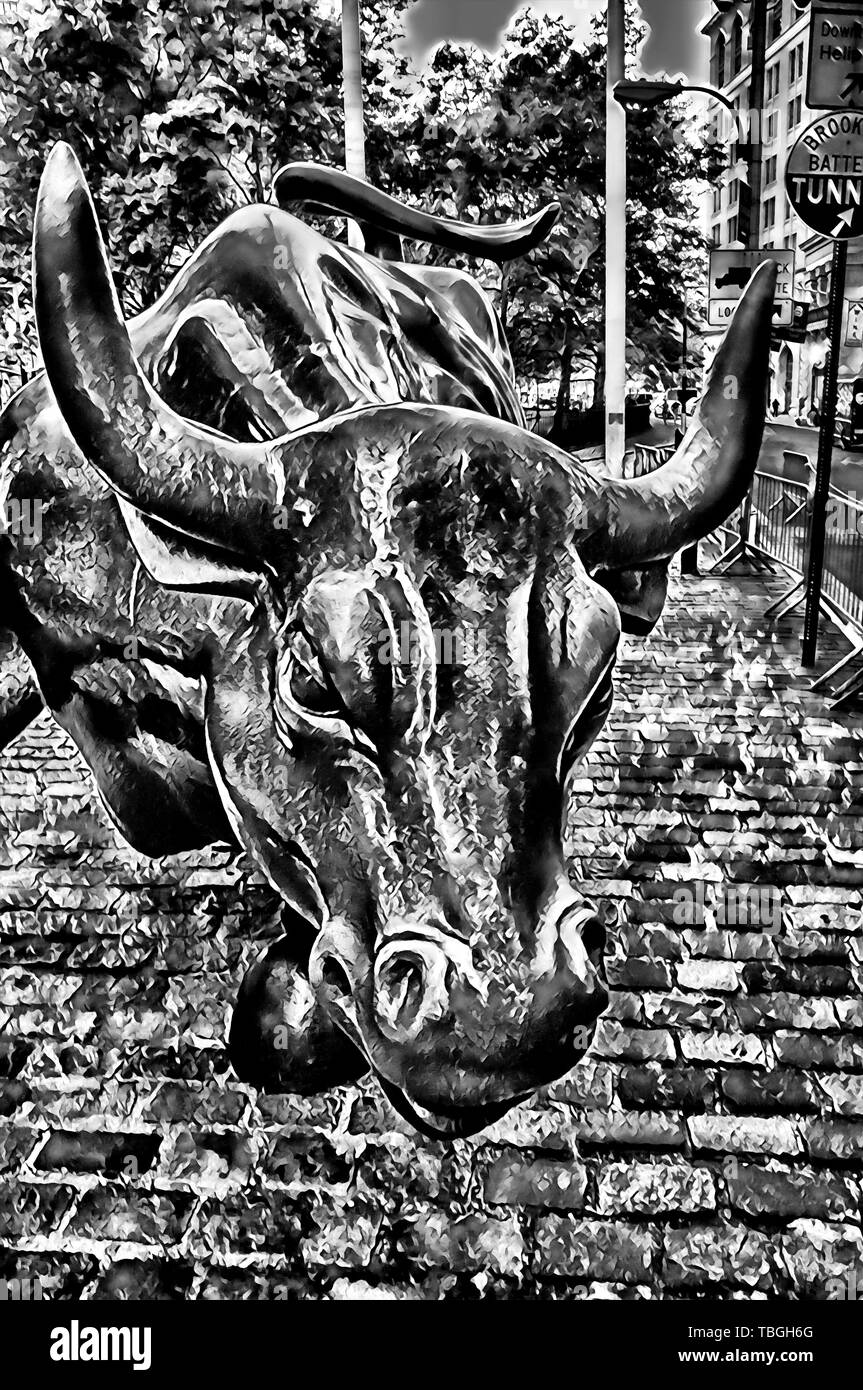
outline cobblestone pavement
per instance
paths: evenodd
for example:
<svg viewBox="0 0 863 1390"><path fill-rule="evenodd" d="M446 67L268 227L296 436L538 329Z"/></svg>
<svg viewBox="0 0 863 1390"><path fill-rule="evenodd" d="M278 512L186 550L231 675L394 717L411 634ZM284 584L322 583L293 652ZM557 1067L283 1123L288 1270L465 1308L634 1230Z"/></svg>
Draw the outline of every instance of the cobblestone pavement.
<svg viewBox="0 0 863 1390"><path fill-rule="evenodd" d="M534 1104L518 1109L477 1139L446 1145L418 1140L369 1086L309 1098L259 1097L232 1077L221 1042L243 969L279 932L279 903L239 856L220 851L152 863L123 848L106 822L70 745L44 718L1 756L0 976L0 1275L39 1278L46 1298L321 1298L839 1297L862 1284L861 1159L863 1152L863 1040L860 811L863 782L863 715L831 715L801 675L792 625L767 634L763 608L783 587L777 579L679 579L661 628L645 646L632 640L621 661L616 710L573 789L570 841L574 862L609 917L611 1006L588 1060Z"/></svg>

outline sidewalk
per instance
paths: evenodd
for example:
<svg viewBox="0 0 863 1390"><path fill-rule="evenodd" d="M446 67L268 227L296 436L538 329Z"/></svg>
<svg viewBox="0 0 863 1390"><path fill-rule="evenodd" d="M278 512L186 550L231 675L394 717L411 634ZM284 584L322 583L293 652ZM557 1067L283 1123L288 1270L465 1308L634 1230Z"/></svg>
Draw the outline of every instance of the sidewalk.
<svg viewBox="0 0 863 1390"><path fill-rule="evenodd" d="M568 839L574 867L609 915L611 1005L588 1061L541 1100L512 1112L483 1136L448 1146L417 1140L370 1086L309 1098L259 1097L233 1079L221 1051L225 1026L243 967L278 934L278 902L251 872L223 851L151 863L118 846L68 742L43 720L0 758L0 800L6 832L0 858L2 1125L1 1272L41 1276L47 1297L535 1298L713 1296L834 1296L863 1264L860 1218L863 1147L863 848L863 714L831 715L800 672L797 618L769 633L762 618L782 579L733 577L677 579L660 629L648 640L626 639L612 716L572 789ZM826 628L824 662L840 640Z"/></svg>

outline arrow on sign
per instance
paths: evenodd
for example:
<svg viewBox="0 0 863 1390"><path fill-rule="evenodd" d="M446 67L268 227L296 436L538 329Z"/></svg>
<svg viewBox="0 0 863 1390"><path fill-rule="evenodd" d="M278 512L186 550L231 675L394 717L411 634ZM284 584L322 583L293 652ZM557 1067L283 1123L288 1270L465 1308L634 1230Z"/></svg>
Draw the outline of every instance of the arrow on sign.
<svg viewBox="0 0 863 1390"><path fill-rule="evenodd" d="M847 82L840 94L840 99L845 100L857 92L863 97L863 73L849 73Z"/></svg>
<svg viewBox="0 0 863 1390"><path fill-rule="evenodd" d="M850 229L854 216L854 209L849 209L839 215L839 221L831 234L834 238L842 232L843 228Z"/></svg>

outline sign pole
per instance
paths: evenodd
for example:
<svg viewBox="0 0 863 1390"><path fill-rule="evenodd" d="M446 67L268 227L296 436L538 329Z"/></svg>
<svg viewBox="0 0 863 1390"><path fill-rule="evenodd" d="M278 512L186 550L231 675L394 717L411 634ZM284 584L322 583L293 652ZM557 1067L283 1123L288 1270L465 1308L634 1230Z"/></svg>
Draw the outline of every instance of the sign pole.
<svg viewBox="0 0 863 1390"><path fill-rule="evenodd" d="M806 602L802 650L803 666L814 667L816 659L825 547L826 517L833 451L838 389L838 377L847 265L847 240L834 240L833 247L830 299L828 310L828 331L829 353L826 370L814 493L811 505L806 568Z"/></svg>

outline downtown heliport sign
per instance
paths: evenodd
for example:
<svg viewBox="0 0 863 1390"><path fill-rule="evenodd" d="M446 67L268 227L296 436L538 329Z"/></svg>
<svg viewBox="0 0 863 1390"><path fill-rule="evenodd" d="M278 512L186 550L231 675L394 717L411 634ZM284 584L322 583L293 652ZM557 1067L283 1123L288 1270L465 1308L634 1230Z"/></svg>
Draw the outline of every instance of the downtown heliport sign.
<svg viewBox="0 0 863 1390"><path fill-rule="evenodd" d="M805 102L812 110L863 108L863 6L850 10L840 4L826 5L813 6L811 18L807 97Z"/></svg>
<svg viewBox="0 0 863 1390"><path fill-rule="evenodd" d="M793 148L786 167L786 187L789 199L797 215L810 229L835 240L849 240L863 235L863 113L847 112L821 117L803 132Z"/></svg>

